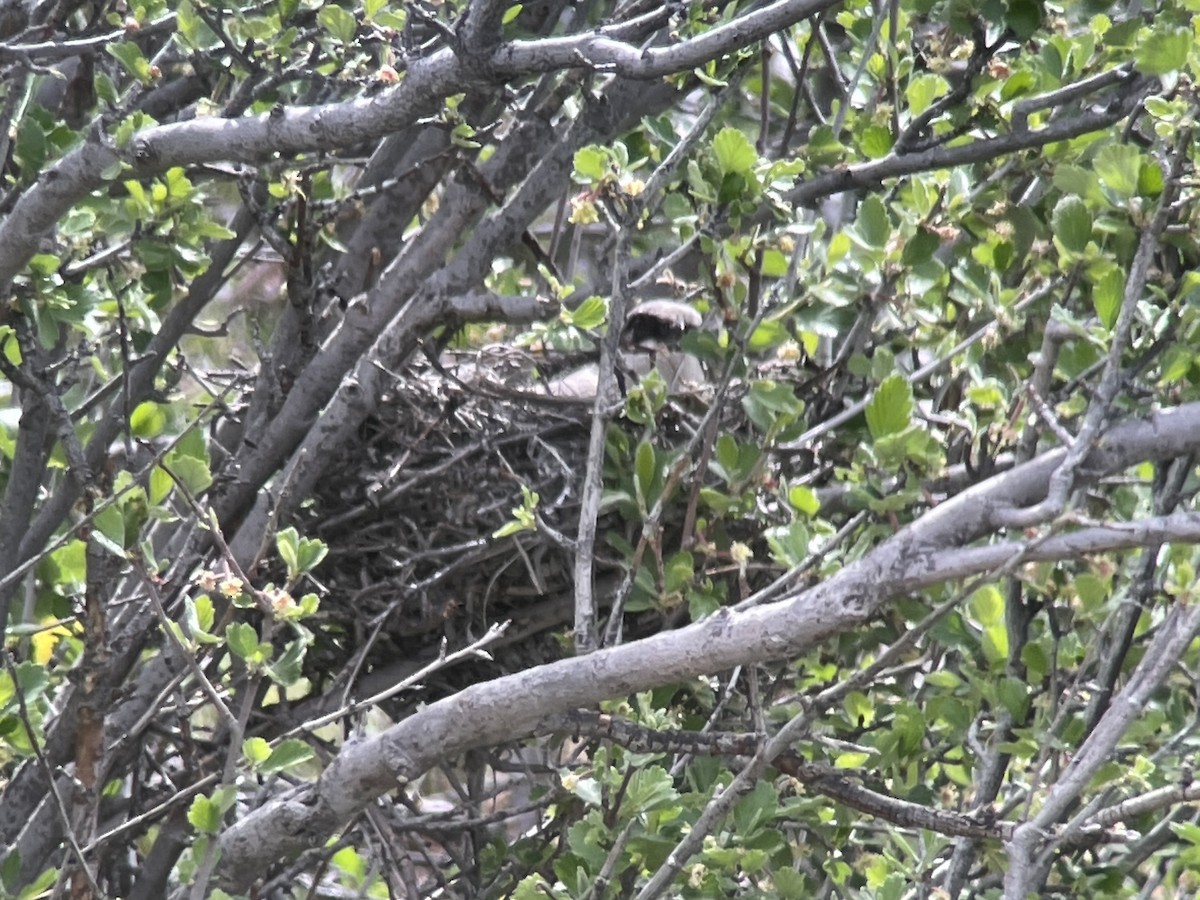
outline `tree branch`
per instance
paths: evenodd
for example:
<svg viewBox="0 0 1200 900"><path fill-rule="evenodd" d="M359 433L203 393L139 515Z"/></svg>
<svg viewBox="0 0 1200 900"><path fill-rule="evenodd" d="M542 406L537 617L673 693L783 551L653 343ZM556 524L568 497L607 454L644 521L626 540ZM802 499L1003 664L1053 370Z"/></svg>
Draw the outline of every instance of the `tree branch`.
<svg viewBox="0 0 1200 900"><path fill-rule="evenodd" d="M991 510L1004 498L1022 498L1028 503L1043 495L1064 451L1056 450L974 487L939 506L821 585L789 596L788 601L735 612L725 609L691 626L579 658L563 660L476 685L421 710L375 738L347 744L315 784L296 788L243 818L222 835L221 875L231 886L246 885L260 867L286 853L317 844L377 795L412 781L431 766L471 748L506 742L534 733L544 719L613 696L651 688L748 663L786 659L873 616L891 600L914 588L944 580L936 552L974 541L991 530ZM1190 404L1116 426L1087 459L1082 471L1092 480L1142 460L1166 458L1200 445L1200 404Z"/></svg>

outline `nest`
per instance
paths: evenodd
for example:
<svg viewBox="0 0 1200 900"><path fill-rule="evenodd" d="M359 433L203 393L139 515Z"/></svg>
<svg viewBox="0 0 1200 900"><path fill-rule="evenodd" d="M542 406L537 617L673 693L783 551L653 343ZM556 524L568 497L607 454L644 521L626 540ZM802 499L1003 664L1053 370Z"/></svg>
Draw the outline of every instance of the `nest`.
<svg viewBox="0 0 1200 900"><path fill-rule="evenodd" d="M303 528L331 546L319 573L326 590L315 631L320 636L306 658L306 675L322 690L353 681L357 697L387 685L482 636L494 622L511 621L502 638L488 647L491 659L476 657L433 674L405 702L441 696L473 683L558 658L569 652L574 600L572 541L576 535L592 405L538 395L511 360L490 360L481 368L425 368L398 375L344 458L350 463L330 471L309 508ZM642 520L627 510L605 512L598 528L596 580L602 603L623 575L625 555L614 548L636 542ZM652 437L658 444L683 443L706 407L696 397L674 399ZM538 493L538 530L496 537L522 504L527 490ZM663 614L630 618L626 636L665 626ZM648 431L620 418L611 427L624 430L632 448ZM722 421L722 431L745 426L743 421ZM738 404L727 404L737 420L743 416Z"/></svg>

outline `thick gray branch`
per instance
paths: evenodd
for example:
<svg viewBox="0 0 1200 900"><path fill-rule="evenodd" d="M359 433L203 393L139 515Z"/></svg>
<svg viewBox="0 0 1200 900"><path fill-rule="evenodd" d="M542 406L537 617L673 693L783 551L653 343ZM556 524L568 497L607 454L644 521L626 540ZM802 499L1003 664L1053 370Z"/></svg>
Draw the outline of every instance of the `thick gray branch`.
<svg viewBox="0 0 1200 900"><path fill-rule="evenodd" d="M917 587L938 582L947 576L931 564L939 552L977 540L991 531L991 513L1000 503L1033 503L1048 490L1050 476L1061 460L1062 451L1052 451L947 501L826 582L778 603L737 612L725 611L682 629L574 659L563 660L475 686L426 708L377 737L346 745L316 784L299 788L242 819L221 837L223 876L233 885L245 885L261 867L287 853L318 844L372 798L416 778L433 765L473 747L502 743L535 732L544 718L612 697L758 661L786 659L869 618L889 601ZM1114 427L1085 462L1080 477L1091 480L1146 459L1163 459L1200 445L1200 404L1191 404ZM1156 541L1161 536L1149 529L1145 535Z"/></svg>
<svg viewBox="0 0 1200 900"><path fill-rule="evenodd" d="M671 46L641 48L611 37L603 29L594 34L530 41L515 41L499 47L490 60L490 69L499 74L513 76L535 69L539 71L573 68L609 69L626 78L649 80L691 69L752 44L836 5L836 0L778 0L761 9L737 18L691 39Z"/></svg>
<svg viewBox="0 0 1200 900"><path fill-rule="evenodd" d="M345 147L385 136L438 109L443 98L466 90L481 68L458 59L451 50L444 50L410 63L400 84L375 96L322 106L281 108L265 115L233 119L203 118L148 129L135 136L129 147L120 150L94 139L63 158L21 197L0 227L0 293L4 293L36 249L39 240L81 199L104 184L103 174L119 163L127 164L135 177L147 177L172 167L224 161L254 162L274 156ZM668 48L645 49L595 33L512 43L498 47L484 68L496 80L512 79L568 68L613 68L632 78L651 79L688 69L741 48L835 4L832 0L783 0Z"/></svg>

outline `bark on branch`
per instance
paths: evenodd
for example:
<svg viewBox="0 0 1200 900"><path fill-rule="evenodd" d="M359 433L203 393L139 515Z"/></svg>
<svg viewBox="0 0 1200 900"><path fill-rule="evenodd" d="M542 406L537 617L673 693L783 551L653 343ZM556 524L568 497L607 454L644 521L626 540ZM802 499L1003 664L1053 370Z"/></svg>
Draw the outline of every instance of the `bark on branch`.
<svg viewBox="0 0 1200 900"><path fill-rule="evenodd" d="M1050 477L1065 451L1055 450L980 484L937 507L828 581L775 603L738 612L724 610L691 626L579 658L560 661L474 686L426 708L374 738L348 743L315 784L299 787L241 819L221 836L221 874L227 884L243 889L263 866L283 855L318 844L375 797L415 779L436 764L472 748L497 744L538 732L548 718L614 696L643 690L742 665L792 657L821 641L864 622L897 596L965 573L942 553L991 534L996 509L1035 502L1048 490ZM1200 446L1200 402L1157 413L1113 428L1083 463L1080 478L1091 481L1141 461L1168 458ZM1122 530L1130 547L1140 540L1157 542L1162 536L1158 529ZM1080 553L1080 548L1064 543L1063 553Z"/></svg>

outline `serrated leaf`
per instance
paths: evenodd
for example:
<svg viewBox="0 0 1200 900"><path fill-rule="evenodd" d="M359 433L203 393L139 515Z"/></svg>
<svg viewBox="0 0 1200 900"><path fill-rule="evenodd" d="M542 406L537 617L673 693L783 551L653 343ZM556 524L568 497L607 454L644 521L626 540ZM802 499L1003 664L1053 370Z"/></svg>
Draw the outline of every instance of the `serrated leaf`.
<svg viewBox="0 0 1200 900"><path fill-rule="evenodd" d="M607 174L609 161L608 155L602 148L595 146L586 146L575 152L574 159L574 168L577 175L583 180L589 182L598 182Z"/></svg>
<svg viewBox="0 0 1200 900"><path fill-rule="evenodd" d="M213 479L207 463L203 460L190 456L178 455L173 453L168 456L167 465L171 472L187 489L194 496L198 495L207 489L211 484Z"/></svg>
<svg viewBox="0 0 1200 900"><path fill-rule="evenodd" d="M318 24L338 41L343 44L349 44L354 40L357 29L357 23L353 14L338 6L330 4L322 5L317 15Z"/></svg>
<svg viewBox="0 0 1200 900"><path fill-rule="evenodd" d="M672 805L678 801L680 795L674 784L674 780L666 770L660 766L647 766L636 770L629 780L624 800L637 812L646 812Z"/></svg>
<svg viewBox="0 0 1200 900"><path fill-rule="evenodd" d="M1055 206L1051 218L1052 231L1065 248L1076 253L1083 252L1091 239L1093 223L1091 214L1083 200L1076 195L1068 195L1061 198Z"/></svg>
<svg viewBox="0 0 1200 900"><path fill-rule="evenodd" d="M998 588L994 585L985 585L974 592L969 599L968 604L972 614L983 625L987 626L999 624L1004 621L1004 599Z"/></svg>
<svg viewBox="0 0 1200 900"><path fill-rule="evenodd" d="M750 141L738 128L725 127L713 139L713 150L722 174L748 174L757 161L759 155Z"/></svg>
<svg viewBox="0 0 1200 900"><path fill-rule="evenodd" d="M242 749L243 755L252 765L256 766L266 760L271 754L271 750L269 742L261 737L252 737L243 741L243 745Z"/></svg>
<svg viewBox="0 0 1200 900"><path fill-rule="evenodd" d="M869 159L879 159L887 156L891 151L893 144L892 132L883 126L871 125L864 130L859 140L859 146L865 156Z"/></svg>
<svg viewBox="0 0 1200 900"><path fill-rule="evenodd" d="M197 796L193 800L189 808L187 816L189 822L196 830L206 834L214 834L219 831L221 823L221 812L218 806L209 798L205 796Z"/></svg>
<svg viewBox="0 0 1200 900"><path fill-rule="evenodd" d="M564 318L569 319L568 323L582 330L594 330L604 324L607 318L607 299L596 296L591 296L584 300L575 309L568 312L564 310Z"/></svg>
<svg viewBox="0 0 1200 900"><path fill-rule="evenodd" d="M1181 26L1168 30L1157 30L1152 32L1135 48L1134 57L1137 69L1145 74L1158 76L1183 68L1186 63L1193 41L1191 32L1188 28Z"/></svg>
<svg viewBox="0 0 1200 900"><path fill-rule="evenodd" d="M317 539L301 538L299 545L299 550L297 564L299 573L308 573L315 569L328 554L329 548L323 541Z"/></svg>
<svg viewBox="0 0 1200 900"><path fill-rule="evenodd" d="M313 751L305 742L295 739L288 739L272 750L264 763L259 767L259 771L265 774L269 774L291 768L313 758Z"/></svg>
<svg viewBox="0 0 1200 900"><path fill-rule="evenodd" d="M241 658L248 660L252 658L257 654L259 646L258 633L252 626L243 622L235 622L229 624L226 629L226 637L231 651Z"/></svg>
<svg viewBox="0 0 1200 900"><path fill-rule="evenodd" d="M934 101L949 89L947 81L940 75L925 73L917 75L910 79L905 91L911 116L918 116L931 106Z"/></svg>
<svg viewBox="0 0 1200 900"><path fill-rule="evenodd" d="M911 420L913 401L912 389L904 377L894 373L883 381L867 405L865 413L869 430L873 438L877 440L888 435L897 434L907 428Z"/></svg>
<svg viewBox="0 0 1200 900"><path fill-rule="evenodd" d="M1108 144L1100 149L1094 161L1094 168L1103 185L1123 197L1131 197L1137 193L1142 160L1142 154L1136 147L1128 144Z"/></svg>
<svg viewBox="0 0 1200 900"><path fill-rule="evenodd" d="M127 72L144 84L151 82L151 74L150 65L137 44L129 42L114 42L106 45L105 48L108 53L120 62Z"/></svg>
<svg viewBox="0 0 1200 900"><path fill-rule="evenodd" d="M882 201L872 193L866 197L860 207L857 219L857 232L860 238L870 247L882 249L887 243L891 233L891 226L886 209Z"/></svg>

